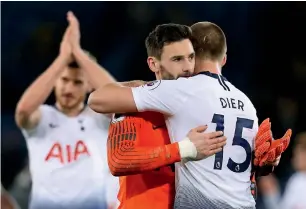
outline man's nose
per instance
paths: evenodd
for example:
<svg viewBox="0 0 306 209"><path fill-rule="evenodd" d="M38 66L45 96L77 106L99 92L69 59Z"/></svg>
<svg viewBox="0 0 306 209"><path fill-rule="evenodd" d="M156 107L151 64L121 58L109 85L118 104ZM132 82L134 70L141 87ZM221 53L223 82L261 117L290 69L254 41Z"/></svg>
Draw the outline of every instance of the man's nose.
<svg viewBox="0 0 306 209"><path fill-rule="evenodd" d="M188 60L185 62L185 64L183 68L183 72L186 73L192 74L192 73L194 69L194 64Z"/></svg>
<svg viewBox="0 0 306 209"><path fill-rule="evenodd" d="M68 82L65 86L64 89L65 93L72 93L74 89L74 86L72 82Z"/></svg>

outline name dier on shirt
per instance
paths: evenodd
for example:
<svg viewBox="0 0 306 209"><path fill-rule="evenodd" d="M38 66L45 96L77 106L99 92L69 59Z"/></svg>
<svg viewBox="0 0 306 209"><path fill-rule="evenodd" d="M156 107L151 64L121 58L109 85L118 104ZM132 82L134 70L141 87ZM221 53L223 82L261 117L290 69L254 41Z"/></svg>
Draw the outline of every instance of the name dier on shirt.
<svg viewBox="0 0 306 209"><path fill-rule="evenodd" d="M220 98L220 100L222 108L229 108L236 109L244 111L244 103L240 100L232 98Z"/></svg>

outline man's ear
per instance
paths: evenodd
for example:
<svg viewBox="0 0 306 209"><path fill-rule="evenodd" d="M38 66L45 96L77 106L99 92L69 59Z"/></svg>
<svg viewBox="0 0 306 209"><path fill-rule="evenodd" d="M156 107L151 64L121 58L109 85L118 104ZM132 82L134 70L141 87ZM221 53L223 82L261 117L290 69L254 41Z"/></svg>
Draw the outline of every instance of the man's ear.
<svg viewBox="0 0 306 209"><path fill-rule="evenodd" d="M226 63L227 59L227 55L226 53L222 60L221 67L223 67Z"/></svg>
<svg viewBox="0 0 306 209"><path fill-rule="evenodd" d="M149 67L152 72L157 73L160 69L160 65L159 61L154 57L150 56L147 58L147 63Z"/></svg>

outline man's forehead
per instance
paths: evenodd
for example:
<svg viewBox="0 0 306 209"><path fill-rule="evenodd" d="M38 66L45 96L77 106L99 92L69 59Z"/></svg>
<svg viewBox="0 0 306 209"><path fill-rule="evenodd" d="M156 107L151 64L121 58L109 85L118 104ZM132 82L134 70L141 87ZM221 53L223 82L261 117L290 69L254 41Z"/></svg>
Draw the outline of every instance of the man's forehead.
<svg viewBox="0 0 306 209"><path fill-rule="evenodd" d="M163 51L162 55L166 57L181 56L187 56L195 52L194 51L191 41L188 39L186 39L184 40L167 44L163 47Z"/></svg>

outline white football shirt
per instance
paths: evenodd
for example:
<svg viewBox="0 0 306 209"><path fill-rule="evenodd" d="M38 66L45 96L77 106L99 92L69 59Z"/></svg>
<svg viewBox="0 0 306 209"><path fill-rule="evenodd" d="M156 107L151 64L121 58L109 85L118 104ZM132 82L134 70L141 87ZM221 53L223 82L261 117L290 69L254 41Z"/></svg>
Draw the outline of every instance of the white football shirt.
<svg viewBox="0 0 306 209"><path fill-rule="evenodd" d="M170 138L173 142L181 140L186 136L191 129L197 126L208 124L207 132L218 130L224 131L224 135L227 136L227 144L222 151L215 155L199 161L177 163L176 168L176 193L175 208L213 208L218 209L237 208L255 208L255 202L251 193L250 187L251 183L250 181L252 153L254 146L254 138L258 129L258 121L255 108L246 95L236 88L222 76L208 72L203 72L193 77L187 78L180 78L177 80L169 80L155 81L146 85L132 89L133 95L138 111L156 111L164 113Z"/></svg>
<svg viewBox="0 0 306 209"><path fill-rule="evenodd" d="M305 171L301 171L293 174L290 178L287 184L283 195L281 196L278 190L275 193L267 194L263 196L263 200L265 204L266 208L273 209L306 209L306 200L305 196L306 192L306 173Z"/></svg>
<svg viewBox="0 0 306 209"><path fill-rule="evenodd" d="M107 161L106 143L108 135L108 127L111 119L103 115L94 112L87 106L77 117L69 117L56 109L55 107L47 105L42 105L40 109L42 116L38 125L33 130L22 130L23 135L25 136L29 152L30 170L32 178L32 187L30 208L33 209L67 209L73 208L76 209L102 209L106 208L107 194L106 188L111 188L108 184L110 178L117 178L115 177L110 177ZM114 185L114 189L118 189L118 186ZM112 194L116 195L117 191Z"/></svg>
<svg viewBox="0 0 306 209"><path fill-rule="evenodd" d="M289 180L286 187L282 200L279 203L279 208L286 209L306 209L306 173L305 171L303 172L298 172L294 174L293 175Z"/></svg>

